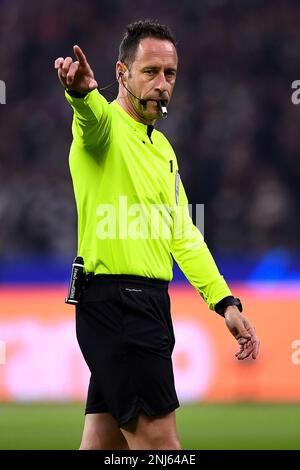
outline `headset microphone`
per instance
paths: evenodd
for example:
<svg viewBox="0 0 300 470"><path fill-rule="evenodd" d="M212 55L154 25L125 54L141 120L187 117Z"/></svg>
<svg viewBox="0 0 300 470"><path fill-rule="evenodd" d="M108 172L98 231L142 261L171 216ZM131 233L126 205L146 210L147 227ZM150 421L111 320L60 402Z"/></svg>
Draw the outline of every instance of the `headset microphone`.
<svg viewBox="0 0 300 470"><path fill-rule="evenodd" d="M119 73L119 77L121 80L122 84L127 91L136 99L138 100L143 107L146 107L147 103L147 100L139 98L130 91L126 86L122 78L124 76L124 72L120 71ZM149 101L156 101L160 111L163 118L164 119L166 119L168 114L166 104L164 100L148 100Z"/></svg>
<svg viewBox="0 0 300 470"><path fill-rule="evenodd" d="M145 107L147 105L147 101L143 99L139 98L135 95L128 89L124 83L123 79L122 78L124 76L124 72L120 71L119 74L119 78L121 78L121 79L122 84L127 91L135 98L139 101L142 106Z"/></svg>

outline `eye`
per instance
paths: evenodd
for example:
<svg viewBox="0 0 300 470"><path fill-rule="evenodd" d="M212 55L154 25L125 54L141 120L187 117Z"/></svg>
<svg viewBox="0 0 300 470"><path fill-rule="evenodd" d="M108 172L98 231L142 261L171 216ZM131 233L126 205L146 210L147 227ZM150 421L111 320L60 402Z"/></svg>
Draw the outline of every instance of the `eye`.
<svg viewBox="0 0 300 470"><path fill-rule="evenodd" d="M168 70L170 71L166 71L166 76L170 77L174 77L176 76L176 72L173 70Z"/></svg>

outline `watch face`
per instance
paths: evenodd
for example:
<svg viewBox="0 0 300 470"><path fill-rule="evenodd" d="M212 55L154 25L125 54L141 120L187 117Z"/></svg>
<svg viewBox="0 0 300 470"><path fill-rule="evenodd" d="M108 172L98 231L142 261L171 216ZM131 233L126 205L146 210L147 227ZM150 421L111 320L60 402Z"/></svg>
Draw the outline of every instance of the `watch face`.
<svg viewBox="0 0 300 470"><path fill-rule="evenodd" d="M236 305L240 311L241 313L243 309L242 306L241 302L239 298L235 298L234 301L234 305Z"/></svg>

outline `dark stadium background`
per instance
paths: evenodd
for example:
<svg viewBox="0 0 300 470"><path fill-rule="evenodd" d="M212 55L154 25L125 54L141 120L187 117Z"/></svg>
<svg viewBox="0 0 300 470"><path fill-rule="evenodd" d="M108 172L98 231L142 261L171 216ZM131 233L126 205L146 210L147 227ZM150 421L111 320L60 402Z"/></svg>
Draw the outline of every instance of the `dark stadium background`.
<svg viewBox="0 0 300 470"><path fill-rule="evenodd" d="M257 370L246 364L236 373L252 379L247 392L221 396L215 401L204 395L202 400L185 400L178 414L178 422L183 444L187 448L300 448L300 357L291 355L300 345L300 220L299 213L300 191L300 106L292 103L292 82L300 78L300 3L295 0L219 0L109 1L0 0L0 79L6 83L6 104L0 107L0 338L6 341L5 330L8 320L17 321L19 315L30 318L31 312L26 300L39 294L46 305L55 289L65 290L70 264L76 251L76 213L68 164L68 152L71 140L71 111L66 103L53 66L55 57L72 55L72 44L79 44L86 53L101 87L112 82L120 38L127 23L142 18L153 18L169 25L178 39L179 75L168 119L159 125L174 146L190 204L205 204L205 237L226 279L257 306L247 313L260 328L262 351ZM14 381L18 370L9 369L11 357L8 343L6 364L0 364L0 449L78 448L82 424L83 397L74 403L44 393L43 400L31 390L31 395L19 388L17 394L5 387ZM182 287L191 292L182 275L176 267L172 290L175 296L174 309L179 310ZM275 370L278 361L278 377L269 381L267 359ZM212 315L199 301L199 318ZM111 101L116 95L116 86L104 95ZM228 335L224 328L224 342Z"/></svg>

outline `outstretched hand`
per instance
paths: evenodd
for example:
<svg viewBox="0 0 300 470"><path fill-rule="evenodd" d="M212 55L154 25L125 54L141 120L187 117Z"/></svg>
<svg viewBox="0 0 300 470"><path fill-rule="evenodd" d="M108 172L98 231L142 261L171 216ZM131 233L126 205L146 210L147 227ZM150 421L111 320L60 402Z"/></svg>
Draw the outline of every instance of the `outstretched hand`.
<svg viewBox="0 0 300 470"><path fill-rule="evenodd" d="M54 63L54 67L58 70L58 77L62 85L66 88L74 91L80 94L85 94L93 90L98 87L98 85L94 77L94 74L87 60L85 55L79 46L77 45L72 47L77 60L73 62L73 60L70 56L65 58L61 57L57 58Z"/></svg>
<svg viewBox="0 0 300 470"><path fill-rule="evenodd" d="M231 333L236 339L241 349L235 354L238 360L243 360L250 356L254 359L256 359L258 355L260 342L258 337L257 337L255 329L247 318L242 314L239 311L236 306L228 306L225 312L225 321L226 325Z"/></svg>

